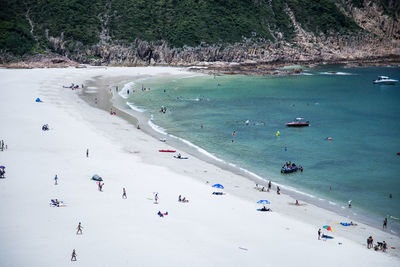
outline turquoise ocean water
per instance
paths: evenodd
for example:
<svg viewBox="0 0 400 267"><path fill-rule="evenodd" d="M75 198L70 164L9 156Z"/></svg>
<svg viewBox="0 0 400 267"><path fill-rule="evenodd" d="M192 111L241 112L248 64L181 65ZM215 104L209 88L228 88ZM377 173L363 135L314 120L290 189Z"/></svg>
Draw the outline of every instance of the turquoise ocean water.
<svg viewBox="0 0 400 267"><path fill-rule="evenodd" d="M127 101L144 111L145 115L153 118L153 122L167 132L191 142L219 158L251 171L265 179L292 187L323 200L340 209L345 209L348 200L352 200L353 209L381 221L388 214L394 229L399 227L400 209L400 156L395 154L400 151L400 83L393 85L375 85L371 82L379 75L385 75L396 79L400 79L400 67L378 67L344 68L340 66L322 66L307 71L305 75L289 76L217 76L209 75L186 78L163 78L135 81L125 86L122 95L129 87L131 92ZM303 166L305 172L288 175L280 175L280 168L287 160ZM310 127L300 128L289 128L284 125L298 116L310 121ZM165 114L159 112L161 105L168 109ZM142 85L152 90L141 91ZM280 131L280 136L276 136L276 131Z"/></svg>

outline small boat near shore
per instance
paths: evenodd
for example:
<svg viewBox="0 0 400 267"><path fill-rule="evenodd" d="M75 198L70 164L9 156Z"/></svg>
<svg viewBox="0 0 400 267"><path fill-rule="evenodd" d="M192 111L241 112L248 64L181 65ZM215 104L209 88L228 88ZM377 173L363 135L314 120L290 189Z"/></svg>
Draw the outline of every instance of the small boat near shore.
<svg viewBox="0 0 400 267"><path fill-rule="evenodd" d="M303 170L302 166L296 166L296 164L295 163L287 162L286 163L286 164L282 166L281 171L282 175L283 174L291 173L299 171L302 172Z"/></svg>
<svg viewBox="0 0 400 267"><path fill-rule="evenodd" d="M396 84L399 81L397 80L388 78L390 77L384 76L378 76L378 79L374 80L373 83L375 84L392 85Z"/></svg>
<svg viewBox="0 0 400 267"><path fill-rule="evenodd" d="M310 125L309 121L303 121L303 118L296 118L295 121L287 123L286 124L287 127L306 127Z"/></svg>

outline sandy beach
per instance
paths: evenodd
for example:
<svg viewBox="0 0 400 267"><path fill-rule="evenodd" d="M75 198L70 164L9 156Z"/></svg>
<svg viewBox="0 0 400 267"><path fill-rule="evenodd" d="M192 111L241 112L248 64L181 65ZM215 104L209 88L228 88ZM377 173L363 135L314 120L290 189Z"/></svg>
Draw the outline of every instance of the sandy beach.
<svg viewBox="0 0 400 267"><path fill-rule="evenodd" d="M0 233L1 239L0 266L68 266L72 264L82 266L316 266L328 266L398 266L400 262L400 238L380 229L381 225L372 226L353 221L357 226L344 227L337 223L352 220L307 203L297 206L292 204L296 201L283 191L278 195L273 184L271 192L261 192L255 188L255 181L194 156L171 143L163 143L150 134L144 119L127 116L123 106L119 105L118 116L111 116L108 111L110 97L116 104L114 86L136 78L156 76L193 75L183 69L164 67L120 68L89 67L84 69L0 69L0 110L2 114L0 140L4 140L8 148L0 152L0 164L6 167L5 179L0 179ZM374 243L386 241L389 247L386 253L366 249L366 239L370 236L374 237ZM158 149L173 149L189 156L189 160L177 160L169 153L159 153ZM325 225L331 225L335 232L322 232L335 238L318 240L317 231ZM260 205L255 203L261 199L269 199L272 212L259 212ZM71 83L88 85L84 92L62 87ZM103 192L99 191L97 183L90 178L95 174L101 175L104 183ZM224 184L224 195L213 195L212 184ZM49 204L51 199L61 200L65 205L53 208ZM82 222L83 234L76 235L78 222ZM77 261L71 262L72 249L76 249ZM179 195L188 199L188 203L177 202ZM50 131L42 131L43 124L49 124ZM127 199L122 198L123 187L126 191ZM162 217L157 215L158 211L169 214ZM156 192L159 199L157 205L154 200ZM43 102L34 102L38 96ZM55 186L54 175L59 178ZM135 128L139 122L141 129Z"/></svg>

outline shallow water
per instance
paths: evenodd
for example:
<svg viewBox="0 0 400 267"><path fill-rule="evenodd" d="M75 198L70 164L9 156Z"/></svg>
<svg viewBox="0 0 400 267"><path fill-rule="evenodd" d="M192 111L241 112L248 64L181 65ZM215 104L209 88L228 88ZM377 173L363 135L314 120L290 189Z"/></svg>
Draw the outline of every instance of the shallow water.
<svg viewBox="0 0 400 267"><path fill-rule="evenodd" d="M390 67L343 68L339 66L325 66L308 70L305 75L279 77L275 76L258 77L248 76L205 76L185 78L162 78L137 81L126 86L122 92L123 96L130 89L128 102L144 111L145 115L152 117L155 124L161 126L167 132L190 141L214 155L251 171L266 179L296 188L302 191L330 201L331 205L347 207L347 201L351 199L353 206L379 218L390 215L392 224L398 221L392 217L400 218L400 164L400 156L395 155L400 149L399 135L400 131L400 85L375 85L371 82L379 75L386 75L396 79L400 79L400 67ZM287 175L280 175L280 168L287 160L303 166L305 172ZM310 127L298 128L289 128L284 125L297 117L303 117L311 123ZM166 106L167 110L165 114L159 112L161 106ZM142 85L151 89L142 91ZM280 131L280 136L276 136L276 131ZM333 141L328 141L326 137L331 137Z"/></svg>

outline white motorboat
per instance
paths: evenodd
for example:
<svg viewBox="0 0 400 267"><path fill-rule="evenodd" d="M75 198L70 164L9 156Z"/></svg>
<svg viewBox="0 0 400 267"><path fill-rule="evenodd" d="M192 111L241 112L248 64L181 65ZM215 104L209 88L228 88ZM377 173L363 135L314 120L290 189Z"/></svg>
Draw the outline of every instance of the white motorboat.
<svg viewBox="0 0 400 267"><path fill-rule="evenodd" d="M399 81L397 80L388 78L390 77L384 76L378 76L378 79L374 80L373 83L376 84L393 85L397 83Z"/></svg>

